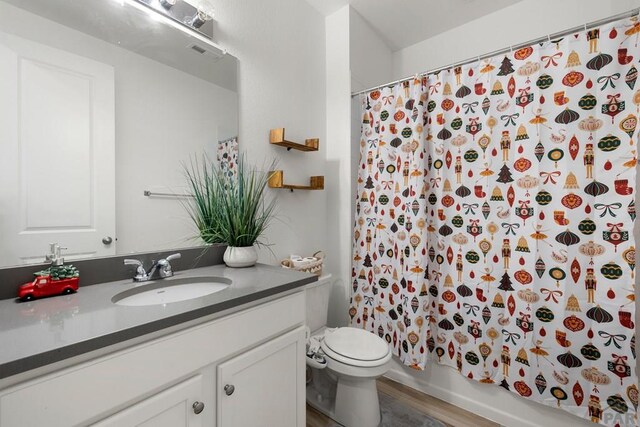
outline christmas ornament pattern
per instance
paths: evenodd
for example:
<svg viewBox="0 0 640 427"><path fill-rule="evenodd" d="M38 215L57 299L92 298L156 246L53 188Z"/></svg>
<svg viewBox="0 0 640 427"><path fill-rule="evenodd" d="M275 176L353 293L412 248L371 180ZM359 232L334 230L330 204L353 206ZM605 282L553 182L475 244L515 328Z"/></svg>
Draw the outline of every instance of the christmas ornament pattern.
<svg viewBox="0 0 640 427"><path fill-rule="evenodd" d="M421 370L432 360L454 367L467 378L500 386L525 398L564 409L578 416L606 425L637 425L638 390L635 369L635 248L632 234L635 218L637 120L640 112L640 85L636 85L640 56L640 22L634 17L481 61L370 92L362 101L361 158L358 175L350 315L352 326L366 329L387 340L403 363Z"/></svg>
<svg viewBox="0 0 640 427"><path fill-rule="evenodd" d="M219 141L217 145L216 156L221 171L230 176L234 176L237 174L238 144L237 136L225 140Z"/></svg>

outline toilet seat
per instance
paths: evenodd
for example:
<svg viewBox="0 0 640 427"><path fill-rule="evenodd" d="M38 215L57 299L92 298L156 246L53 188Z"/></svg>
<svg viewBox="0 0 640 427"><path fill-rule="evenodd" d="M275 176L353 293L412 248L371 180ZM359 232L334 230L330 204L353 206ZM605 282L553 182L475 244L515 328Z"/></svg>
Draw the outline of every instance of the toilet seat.
<svg viewBox="0 0 640 427"><path fill-rule="evenodd" d="M335 361L354 367L377 367L385 364L391 359L391 351L387 342L375 335L364 330L350 327L343 327L326 334L321 344L321 348L327 356Z"/></svg>

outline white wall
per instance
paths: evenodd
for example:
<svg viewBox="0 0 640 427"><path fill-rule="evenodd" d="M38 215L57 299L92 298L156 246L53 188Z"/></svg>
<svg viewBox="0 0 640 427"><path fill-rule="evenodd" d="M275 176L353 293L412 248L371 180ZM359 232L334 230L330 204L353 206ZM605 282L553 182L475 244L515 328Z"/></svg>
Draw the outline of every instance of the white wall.
<svg viewBox="0 0 640 427"><path fill-rule="evenodd" d="M392 80L393 72L393 53L384 40L380 36L364 19L355 9L350 8L349 19L349 34L351 82L351 91L356 92L366 89L375 85L388 82Z"/></svg>
<svg viewBox="0 0 640 427"><path fill-rule="evenodd" d="M250 161L260 164L269 159L278 158L286 183L307 184L311 175L327 175L326 156L327 148L325 98L325 43L324 18L304 1L296 0L211 0L216 9L215 33L217 41L239 59L240 126L239 137L240 149L248 154ZM303 191L269 190L278 200L280 216L268 231L267 236L275 256L268 250L261 250L260 262L276 263L291 253L309 255L320 249L327 251L327 191ZM300 142L307 138L320 138L319 152L306 153L269 146L269 128L285 127L287 139ZM328 253L329 260L336 254Z"/></svg>
<svg viewBox="0 0 640 427"><path fill-rule="evenodd" d="M330 208L327 213L327 230L330 252L335 255L329 265L334 275L333 289L330 301L329 316L329 325L345 325L347 318L350 279L351 239L348 238L352 225L352 214L350 204L353 199L352 188L351 147L350 136L351 122L351 101L349 97L351 76L349 71L350 55L349 43L350 21L349 6L345 6L326 18L326 58L327 110L327 162L329 177L327 184L328 197L327 201Z"/></svg>
<svg viewBox="0 0 640 427"><path fill-rule="evenodd" d="M508 7L400 50L393 53L393 70L394 80L439 67L521 43L624 12L640 6L640 0L523 0Z"/></svg>
<svg viewBox="0 0 640 427"><path fill-rule="evenodd" d="M185 178L182 166L194 156L200 156L205 151L215 161L217 141L237 135L237 119L238 99L237 94L177 70L125 51L116 53L113 61L116 71L116 222L118 240L117 252L122 253L177 248L202 244L180 200L143 196L144 190L163 192L185 192Z"/></svg>
<svg viewBox="0 0 640 427"><path fill-rule="evenodd" d="M469 58L549 34L559 32L572 27L627 11L640 6L640 0L524 0L510 7L501 10L393 53L393 80ZM482 385L464 378L456 370L433 363L422 373L396 363L387 376L506 426L531 427L544 425L548 427L587 426L593 424L560 410L528 401L498 387Z"/></svg>
<svg viewBox="0 0 640 427"><path fill-rule="evenodd" d="M188 160L190 155L201 153L206 146L214 153L216 141L237 134L237 94L183 72L4 3L0 1L0 30L43 44L111 65L115 73L116 171L116 221L117 253L123 253L189 246L198 243L190 238L196 234L180 202L174 199L152 199L143 196L143 191L148 189L165 192L180 188L185 182L180 162Z"/></svg>

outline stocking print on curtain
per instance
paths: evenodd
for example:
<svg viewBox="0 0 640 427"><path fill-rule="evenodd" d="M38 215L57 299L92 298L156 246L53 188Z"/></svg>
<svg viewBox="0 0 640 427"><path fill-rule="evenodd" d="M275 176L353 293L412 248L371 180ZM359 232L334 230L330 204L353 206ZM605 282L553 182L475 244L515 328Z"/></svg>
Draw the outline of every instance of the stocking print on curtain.
<svg viewBox="0 0 640 427"><path fill-rule="evenodd" d="M640 105L640 85L636 85L640 57L639 40L640 25L635 17L427 77L426 125L416 144L424 148L424 195L416 191L418 215L410 216L412 199L400 198L405 218L409 218L428 256L418 262L410 244L397 278L378 275L388 263L402 263L402 243L395 252L379 251L374 237L368 250L357 247L379 233L380 223L372 223L363 209L365 196L360 192L360 211L356 228L356 258L369 256L369 262L355 261L352 313L356 324L388 338L403 363L424 369L428 353L437 362L452 366L469 379L501 386L522 397L559 408L602 425L637 425L638 392L635 362L634 236L637 144L636 124ZM375 102L372 107L388 113L370 116L369 129L386 128L397 119L396 109ZM397 167L392 173L380 170L379 179L401 184L389 198L389 207L396 194L406 192ZM386 241L414 234L399 225L392 229L383 221ZM428 274L411 287L404 273L415 266ZM369 197L369 211L382 211L383 205ZM402 140L396 151L403 152L414 139ZM369 152L365 146L363 164L366 170ZM391 142L382 130L380 141ZM381 153L373 151L373 166ZM375 192L379 182L372 180Z"/></svg>

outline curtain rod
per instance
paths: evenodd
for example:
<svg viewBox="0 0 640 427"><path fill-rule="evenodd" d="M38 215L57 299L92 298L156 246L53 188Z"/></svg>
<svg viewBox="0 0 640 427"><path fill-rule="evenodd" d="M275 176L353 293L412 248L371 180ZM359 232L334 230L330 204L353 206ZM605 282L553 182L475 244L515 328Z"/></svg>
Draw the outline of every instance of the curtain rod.
<svg viewBox="0 0 640 427"><path fill-rule="evenodd" d="M356 92L351 93L351 97L353 97L378 89L394 85L398 83L410 80L418 76L423 76L437 73L444 70L451 69L458 66L465 65L470 63L516 50L518 49L554 39L559 37L563 37L581 30L586 30L610 23L617 20L638 15L640 12L640 8L636 8L629 11L568 29L563 31L534 39L481 55L472 57L462 61L457 62L419 73L387 83Z"/></svg>

